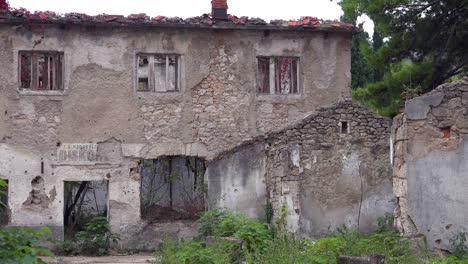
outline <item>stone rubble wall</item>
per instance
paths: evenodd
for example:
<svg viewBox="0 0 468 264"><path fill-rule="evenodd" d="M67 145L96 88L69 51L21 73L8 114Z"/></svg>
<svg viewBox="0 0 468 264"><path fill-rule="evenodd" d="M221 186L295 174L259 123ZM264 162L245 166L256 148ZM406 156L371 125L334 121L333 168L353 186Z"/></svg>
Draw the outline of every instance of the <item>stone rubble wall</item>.
<svg viewBox="0 0 468 264"><path fill-rule="evenodd" d="M288 212L286 217L289 229L302 236L315 237L329 234L343 225L366 232L374 231L377 226L377 219L393 211L394 203L392 191L389 140L391 122L389 118L378 117L350 100L343 100L329 107L324 107L297 123L283 130L257 138L217 157L214 161L208 163L208 180L212 185L219 184L217 180L222 176L227 179L237 178L239 183L234 186L239 189L236 200L242 201L244 190L264 198L256 200L255 207L267 207L267 202L271 203L275 216L278 217L283 206L287 206ZM229 204L225 207L248 214L253 203L241 207L242 203ZM228 163L232 167L243 168L237 174L221 165ZM242 181L242 179L258 179L260 175L265 183ZM267 193L256 191L255 186L266 186ZM239 159L239 155L255 162L251 164ZM348 130L342 131L341 122L347 122ZM259 213L257 208L257 218L262 218L266 212Z"/></svg>
<svg viewBox="0 0 468 264"><path fill-rule="evenodd" d="M393 196L391 190L391 168L389 164L389 151L390 119L376 116L367 110L349 100L344 100L330 107L321 109L295 126L273 135L267 142L267 184L273 208L277 211L286 203L288 210L288 221L290 229L304 235L316 237L328 234L342 225L368 232L377 228L377 219L392 211L394 206ZM348 130L342 132L341 122L347 122Z"/></svg>

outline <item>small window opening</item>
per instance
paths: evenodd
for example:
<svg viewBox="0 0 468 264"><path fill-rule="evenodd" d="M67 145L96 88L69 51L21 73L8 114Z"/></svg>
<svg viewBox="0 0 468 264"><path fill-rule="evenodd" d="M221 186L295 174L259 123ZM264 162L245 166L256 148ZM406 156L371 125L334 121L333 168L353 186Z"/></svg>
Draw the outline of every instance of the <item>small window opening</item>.
<svg viewBox="0 0 468 264"><path fill-rule="evenodd" d="M349 133L349 129L348 122L344 121L341 121L340 124L341 129L341 133L346 134L344 133Z"/></svg>
<svg viewBox="0 0 468 264"><path fill-rule="evenodd" d="M107 205L108 197L108 181L64 181L64 214L65 238L72 238L75 234L83 229L84 225L94 218L97 217L107 217L108 211Z"/></svg>
<svg viewBox="0 0 468 264"><path fill-rule="evenodd" d="M298 86L299 75L298 66L299 58L295 57L257 57L257 91L261 94L298 94L299 91Z"/></svg>
<svg viewBox="0 0 468 264"><path fill-rule="evenodd" d="M8 224L10 215L10 211L8 205L8 182L7 180L3 180L3 184L0 185L0 226L4 226Z"/></svg>
<svg viewBox="0 0 468 264"><path fill-rule="evenodd" d="M153 55L139 54L137 60L138 60L137 67L137 91L167 92L174 92L179 90L179 55L163 55L151 54Z"/></svg>
<svg viewBox="0 0 468 264"><path fill-rule="evenodd" d="M20 88L26 90L62 90L63 88L62 80L63 72L63 53L57 52L23 51L19 51L19 68Z"/></svg>
<svg viewBox="0 0 468 264"><path fill-rule="evenodd" d="M204 180L205 168L205 161L201 158L182 156L167 156L152 160L141 160L138 169L141 176L141 214L142 218L150 222L159 221L184 220L197 220L206 208L205 201L206 188Z"/></svg>
<svg viewBox="0 0 468 264"><path fill-rule="evenodd" d="M442 128L440 129L443 134L443 138L446 139L450 138L451 136L451 127L444 127L446 128Z"/></svg>

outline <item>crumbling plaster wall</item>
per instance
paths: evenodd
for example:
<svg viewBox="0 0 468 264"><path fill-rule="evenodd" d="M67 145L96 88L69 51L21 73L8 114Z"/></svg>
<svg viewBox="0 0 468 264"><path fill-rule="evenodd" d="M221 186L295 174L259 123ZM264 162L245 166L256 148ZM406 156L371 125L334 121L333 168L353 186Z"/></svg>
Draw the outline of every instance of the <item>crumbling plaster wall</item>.
<svg viewBox="0 0 468 264"><path fill-rule="evenodd" d="M318 107L332 103L336 98L349 97L350 69L350 33L299 32L278 32L218 30L100 28L92 26L23 24L12 26L0 24L1 62L0 80L0 176L10 179L10 206L12 210L12 225L50 225L60 238L63 226L63 181L109 180L109 216L114 231L134 230L144 225L140 218L139 195L140 177L133 170L138 159L150 159L165 155L187 155L214 158L217 153L228 149L260 134L283 127L300 119ZM48 50L64 52L64 91L18 91L18 54L20 50ZM176 53L181 55L181 92L157 94L135 91L135 56L137 52L160 53ZM256 94L256 59L258 55L283 55L300 57L300 95L274 96ZM114 150L105 150L94 158L60 158L58 154L69 146L82 144L86 147L107 144L114 146ZM42 177L41 193L47 196L47 203L28 207L24 204L32 189L31 182L38 176ZM84 153L91 156L93 150Z"/></svg>
<svg viewBox="0 0 468 264"><path fill-rule="evenodd" d="M425 240L430 247L446 250L450 250L450 240L457 234L468 228L466 221L468 210L468 195L466 191L468 187L467 168L468 146L467 142L468 126L468 78L460 81L445 84L427 94L413 99L406 102L405 112L394 119L392 135L394 153L393 158L394 173L393 178L394 193L397 198L398 206L395 212L397 226L402 233L421 243Z"/></svg>
<svg viewBox="0 0 468 264"><path fill-rule="evenodd" d="M302 235L316 237L328 234L343 225L366 232L374 231L377 226L377 219L393 211L395 205L392 192L392 177L389 151L390 119L376 116L364 108L352 103L349 99L330 106L323 108L299 122L281 131L262 136L221 155L208 164L208 181L211 188L210 192L218 192L220 196L226 195L227 199L235 201L222 203L226 208L237 210L248 214L252 207L266 208L266 201L270 202L277 217L283 205L288 208L287 220L289 229ZM266 184L267 193L256 190L257 186ZM348 129L341 131L341 122L347 122ZM265 210L257 210L257 217L262 218ZM222 184L218 184L219 178L228 182ZM229 190L221 189L227 184ZM258 202L242 203L247 200ZM244 169L236 171L231 167ZM249 198L256 195L257 199Z"/></svg>
<svg viewBox="0 0 468 264"><path fill-rule="evenodd" d="M238 149L231 153L223 155L212 161L207 164L206 179L208 187L208 206L212 208L228 208L232 211L240 212L250 217L258 219L265 219L266 211L267 198L265 176L266 161L265 146L263 142L249 145L244 148Z"/></svg>

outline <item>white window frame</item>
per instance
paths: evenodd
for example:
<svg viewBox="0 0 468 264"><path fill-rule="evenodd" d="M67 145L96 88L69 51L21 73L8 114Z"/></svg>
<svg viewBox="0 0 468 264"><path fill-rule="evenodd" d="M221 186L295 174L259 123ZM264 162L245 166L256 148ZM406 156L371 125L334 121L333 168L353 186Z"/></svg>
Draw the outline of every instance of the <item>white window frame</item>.
<svg viewBox="0 0 468 264"><path fill-rule="evenodd" d="M300 70L301 72L300 63L300 57L296 56L256 56L256 62L257 76L260 76L259 67L259 58L268 58L270 63L269 68L269 87L268 92L260 92L258 88L259 83L259 79L255 80L257 81L256 86L256 90L257 94L262 95L298 95L301 93L300 76ZM279 58L291 58L295 60L296 64L296 92L292 93L291 91L288 93L276 93L276 84L277 86L276 78L277 78L276 74L277 60Z"/></svg>
<svg viewBox="0 0 468 264"><path fill-rule="evenodd" d="M180 54L168 53L136 53L136 65L135 69L136 75L135 91L144 93L146 92L159 93L175 93L180 92L181 88L181 58ZM166 56L166 68L165 85L164 90L160 89L157 89L155 79L154 77L155 73L155 67L154 65L155 57L159 57ZM147 72L148 90L140 90L139 87L140 80L139 71L139 65L140 57L148 57L148 74ZM169 70L168 72L169 64L169 57L174 57L176 61L175 78L175 90L168 90Z"/></svg>

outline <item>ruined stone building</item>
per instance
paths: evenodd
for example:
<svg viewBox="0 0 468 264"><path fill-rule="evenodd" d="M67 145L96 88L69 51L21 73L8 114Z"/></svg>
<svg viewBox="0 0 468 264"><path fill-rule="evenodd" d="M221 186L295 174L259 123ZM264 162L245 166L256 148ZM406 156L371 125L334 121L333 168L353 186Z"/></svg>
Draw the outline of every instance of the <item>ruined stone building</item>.
<svg viewBox="0 0 468 264"><path fill-rule="evenodd" d="M394 210L389 149L390 119L379 117L350 101L350 63L351 37L355 29L349 25L307 17L297 21L271 21L226 15L226 1L213 1L213 14L187 19L159 17L150 18L141 13L127 17L110 15L89 16L75 13L60 15L49 12L28 13L24 10L0 10L0 176L8 181L8 226L50 226L56 238L63 238L68 219L80 217L71 209L78 205L107 216L114 231L123 235L122 244L129 247L149 247L164 239L167 232L177 237L189 236L194 233L196 213L209 207L223 207L263 219L269 210L274 212L284 205L288 207L288 222L291 229L306 236L323 235L344 224L369 231L374 228L378 217ZM145 212L152 212L153 218L143 218ZM93 190L80 196L86 188ZM163 175L150 179L147 175Z"/></svg>

